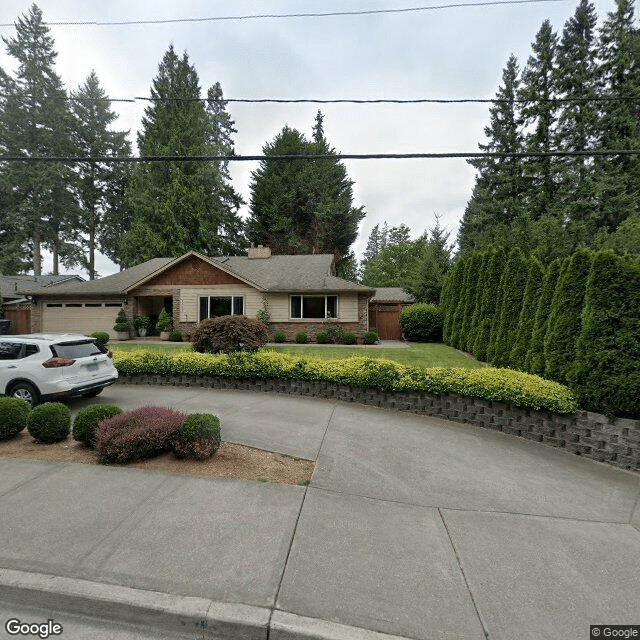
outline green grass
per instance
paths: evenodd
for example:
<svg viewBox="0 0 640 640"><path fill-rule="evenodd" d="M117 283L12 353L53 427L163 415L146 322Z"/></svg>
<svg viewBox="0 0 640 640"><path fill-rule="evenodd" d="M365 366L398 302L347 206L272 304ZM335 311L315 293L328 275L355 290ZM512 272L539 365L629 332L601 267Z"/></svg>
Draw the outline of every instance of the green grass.
<svg viewBox="0 0 640 640"><path fill-rule="evenodd" d="M295 355L316 357L326 359L335 359L344 358L354 355L388 359L399 363L425 367L454 367L475 368L487 366L483 363L479 362L444 344L432 343L409 343L408 348L379 348L331 346L289 346L267 347L274 350ZM142 349L168 354L184 351L192 351L192 346L188 343L160 343L134 344L123 342L107 346L113 351L126 352Z"/></svg>
<svg viewBox="0 0 640 640"><path fill-rule="evenodd" d="M295 355L304 355L327 359L345 358L354 355L388 359L399 363L423 367L452 367L475 368L487 366L483 363L479 362L444 344L432 343L410 343L407 348L330 347L296 346L269 347L279 351Z"/></svg>

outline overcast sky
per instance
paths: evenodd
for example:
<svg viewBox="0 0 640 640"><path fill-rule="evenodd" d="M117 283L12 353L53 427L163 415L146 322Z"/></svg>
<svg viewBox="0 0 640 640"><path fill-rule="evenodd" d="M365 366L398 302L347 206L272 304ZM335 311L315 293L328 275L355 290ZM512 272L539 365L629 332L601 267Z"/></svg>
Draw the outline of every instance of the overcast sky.
<svg viewBox="0 0 640 640"><path fill-rule="evenodd" d="M203 92L218 80L227 98L399 98L490 98L495 95L507 57L515 52L522 67L530 54L530 46L543 20L549 18L558 33L574 12L578 0L565 0L557 2L456 8L389 14L112 26L50 26L58 54L57 69L67 89L77 89L93 68L111 99L147 96L162 56L172 42L178 54L186 50L199 75ZM421 160L345 160L350 178L354 181L354 205L364 205L367 214L354 247L359 258L374 224L408 225L416 236L433 225L436 212L454 239L474 182L474 170L461 159ZM322 105L327 139L340 153L390 153L475 151L488 121L488 105ZM366 10L432 6L448 0L324 0L311 2L279 0L241 0L123 1L39 0L46 21L106 21L199 18L218 16ZM230 104L228 109L236 123L236 154L260 154L264 143L273 139L286 123L309 135L318 105ZM120 117L115 126L130 130L133 144L145 104L113 103ZM234 186L248 202L250 174L258 163L230 163ZM0 23L12 23L29 9L29 1L1 0ZM613 1L598 0L595 4L601 22L613 8ZM96 263L102 277L118 269L104 257ZM12 71L12 61L1 47L0 66ZM14 27L0 27L3 37L16 35ZM42 273L50 272L51 262L47 256Z"/></svg>

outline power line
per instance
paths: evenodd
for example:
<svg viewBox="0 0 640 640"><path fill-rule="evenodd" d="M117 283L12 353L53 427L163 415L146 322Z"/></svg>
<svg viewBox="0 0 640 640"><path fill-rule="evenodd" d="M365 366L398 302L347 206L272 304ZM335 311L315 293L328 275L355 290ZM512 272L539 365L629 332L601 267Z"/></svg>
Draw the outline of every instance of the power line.
<svg viewBox="0 0 640 640"><path fill-rule="evenodd" d="M487 6L529 4L545 2L563 2L567 0L493 0L484 2L469 2L450 4L403 8L344 11L303 13L262 14L219 16L196 18L159 19L111 21L49 21L43 23L50 26L109 26L190 23L215 22L220 21L235 21L265 19L302 18L315 18L370 15L383 14L396 14L456 8ZM0 23L0 27L12 27L14 23Z"/></svg>
<svg viewBox="0 0 640 640"><path fill-rule="evenodd" d="M182 155L170 156L89 156L79 157L57 156L0 156L0 162L43 163L57 163L70 164L99 162L108 163L171 162L233 162L256 161L334 160L431 159L533 158L564 157L639 156L640 149L623 149L615 150L597 149L599 150L535 152L463 152L417 153L345 154L260 155L208 155L186 156Z"/></svg>

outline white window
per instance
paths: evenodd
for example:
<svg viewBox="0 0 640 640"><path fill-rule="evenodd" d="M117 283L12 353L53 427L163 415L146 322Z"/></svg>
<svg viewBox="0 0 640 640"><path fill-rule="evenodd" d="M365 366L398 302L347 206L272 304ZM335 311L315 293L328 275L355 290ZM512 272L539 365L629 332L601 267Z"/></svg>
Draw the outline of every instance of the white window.
<svg viewBox="0 0 640 640"><path fill-rule="evenodd" d="M290 298L290 317L293 319L315 319L338 318L338 295L292 295Z"/></svg>
<svg viewBox="0 0 640 640"><path fill-rule="evenodd" d="M244 315L244 296L201 296L199 299L199 321L209 318L230 315Z"/></svg>

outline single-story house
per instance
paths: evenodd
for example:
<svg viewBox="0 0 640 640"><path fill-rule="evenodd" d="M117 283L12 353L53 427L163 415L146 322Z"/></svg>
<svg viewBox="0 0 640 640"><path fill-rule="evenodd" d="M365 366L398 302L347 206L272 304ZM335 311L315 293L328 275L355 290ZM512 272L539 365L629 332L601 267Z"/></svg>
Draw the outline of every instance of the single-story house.
<svg viewBox="0 0 640 640"><path fill-rule="evenodd" d="M397 340L401 339L402 335L399 323L401 311L404 307L415 303L415 298L400 288L394 287L387 287L383 288L376 288L374 296L370 299L369 308L369 325L372 329L376 329L381 339L392 339Z"/></svg>
<svg viewBox="0 0 640 640"><path fill-rule="evenodd" d="M354 333L360 341L368 328L368 301L375 294L373 289L335 276L335 261L333 255L272 255L268 247L250 247L247 256L207 257L192 250L179 258L156 258L116 274L96 280L41 289L33 294L32 331L72 331L86 334L101 330L115 337L113 328L118 311L123 308L131 327L136 314L150 315L153 327L163 307L173 316L174 326L188 336L202 319L240 313L254 318L261 309L269 314L269 326L272 332L283 330L290 341L294 340L297 333L304 330L312 341L318 332L330 324Z"/></svg>

